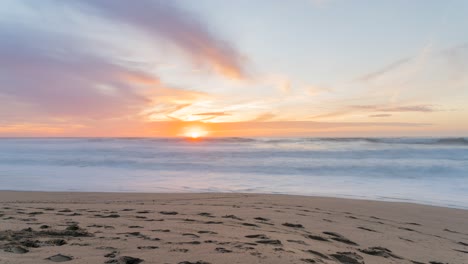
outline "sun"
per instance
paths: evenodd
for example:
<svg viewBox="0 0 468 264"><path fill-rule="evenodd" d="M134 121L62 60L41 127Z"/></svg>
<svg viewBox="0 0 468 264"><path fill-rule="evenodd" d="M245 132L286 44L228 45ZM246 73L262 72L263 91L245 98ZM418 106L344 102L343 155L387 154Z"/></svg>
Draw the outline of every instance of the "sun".
<svg viewBox="0 0 468 264"><path fill-rule="evenodd" d="M197 139L197 140L208 135L208 133L203 127L199 126L192 126L184 128L184 131L180 134L183 136L190 139Z"/></svg>
<svg viewBox="0 0 468 264"><path fill-rule="evenodd" d="M189 138L196 139L200 137L200 134L197 132L191 132L189 136L191 137Z"/></svg>

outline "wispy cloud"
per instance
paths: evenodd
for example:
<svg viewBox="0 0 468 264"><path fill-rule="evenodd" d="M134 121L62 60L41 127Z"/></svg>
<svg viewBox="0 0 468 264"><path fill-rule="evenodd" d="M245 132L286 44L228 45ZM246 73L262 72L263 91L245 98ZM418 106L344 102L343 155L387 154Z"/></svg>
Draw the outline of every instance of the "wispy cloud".
<svg viewBox="0 0 468 264"><path fill-rule="evenodd" d="M372 111L389 112L421 112L426 113L433 112L437 111L432 106L426 105L419 105L397 106L390 106L392 107L373 105L354 105L356 106L351 106L351 108L362 110Z"/></svg>
<svg viewBox="0 0 468 264"><path fill-rule="evenodd" d="M400 70L404 69L406 70L405 74L400 72L400 76L406 77L413 75L419 71L424 67L426 59L433 54L432 47L433 46L431 42L429 42L420 49L417 54L399 59L387 65L382 68L372 72L366 74L362 76L357 79L359 81L368 82L373 81Z"/></svg>
<svg viewBox="0 0 468 264"><path fill-rule="evenodd" d="M193 115L202 116L227 116L231 115L231 114L223 112L207 112L203 113L198 113Z"/></svg>
<svg viewBox="0 0 468 264"><path fill-rule="evenodd" d="M135 81L140 85L144 79L146 84L155 84L160 83L157 79L143 72L124 67L103 57L85 52L78 45L53 35L42 34L41 36L20 27L13 29L0 27L0 72L0 93L34 105L39 109L53 115L68 116L105 117L126 114L131 109L149 103L149 99L139 93ZM60 42L60 49L53 48Z"/></svg>
<svg viewBox="0 0 468 264"><path fill-rule="evenodd" d="M345 110L341 110L325 113L316 115L309 117L314 120L320 119L324 119L338 117L343 116L354 113L348 109L343 109Z"/></svg>
<svg viewBox="0 0 468 264"><path fill-rule="evenodd" d="M274 114L270 112L265 113L261 114L260 115L256 117L251 121L261 121L259 122L269 121L276 117L277 115Z"/></svg>
<svg viewBox="0 0 468 264"><path fill-rule="evenodd" d="M137 116L146 108L149 115L155 115L158 110L165 115L169 115L190 105L196 100L208 97L205 93L169 87L162 83L159 77L111 58L93 53L74 39L70 39L58 34L43 32L39 34L30 28L20 27L12 28L0 25L0 99L25 104L16 107L15 111L9 113L9 119L15 119L15 115L22 111L21 116L27 116L23 109L29 108L30 114L37 115L41 113L45 116L57 118L67 117L88 118L117 118L125 116Z"/></svg>
<svg viewBox="0 0 468 264"><path fill-rule="evenodd" d="M359 81L363 81L367 82L378 78L390 72L395 70L411 61L413 59L408 57L409 58L403 58L383 67L383 68L377 70L373 72L368 73L358 78Z"/></svg>
<svg viewBox="0 0 468 264"><path fill-rule="evenodd" d="M435 109L429 106L421 105L417 105L415 106L408 106L392 107L388 108L378 109L378 111L391 112L425 112L425 113L437 111Z"/></svg>
<svg viewBox="0 0 468 264"><path fill-rule="evenodd" d="M352 105L335 111L316 115L310 117L312 120L329 119L354 115L361 115L366 114L370 117L389 117L393 115L390 113L405 113L409 112L422 113L430 113L435 112L439 110L429 105L394 105L390 106L386 105Z"/></svg>
<svg viewBox="0 0 468 264"><path fill-rule="evenodd" d="M390 117L393 115L389 114L372 114L374 115L369 115L369 117L378 118L386 117Z"/></svg>
<svg viewBox="0 0 468 264"><path fill-rule="evenodd" d="M242 79L247 77L245 66L246 58L237 51L234 47L224 40L220 39L216 35L209 31L207 26L202 23L194 14L187 12L178 7L174 1L156 0L140 0L136 2L124 0L101 1L89 0L79 0L75 1L55 1L59 3L73 6L88 15L96 15L102 17L106 17L112 21L133 26L134 28L147 34L157 42L162 38L168 40L178 47L191 57L196 64L207 65L219 73L227 77L237 79Z"/></svg>

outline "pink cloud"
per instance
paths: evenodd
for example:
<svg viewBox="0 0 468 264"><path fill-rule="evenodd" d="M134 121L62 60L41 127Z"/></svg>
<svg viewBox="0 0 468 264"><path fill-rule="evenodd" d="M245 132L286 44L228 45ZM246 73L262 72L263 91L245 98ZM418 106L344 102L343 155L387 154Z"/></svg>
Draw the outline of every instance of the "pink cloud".
<svg viewBox="0 0 468 264"><path fill-rule="evenodd" d="M87 0L79 0L65 3L77 6L82 11L92 15L104 16L114 21L130 25L139 30L146 33L155 39L164 38L170 41L176 46L189 55L195 64L204 64L209 66L217 72L227 77L235 79L241 79L246 78L246 73L244 67L245 58L232 46L225 41L220 39L210 32L207 28L195 15L180 9L173 1L153 0L140 0L136 2L124 0L103 1Z"/></svg>

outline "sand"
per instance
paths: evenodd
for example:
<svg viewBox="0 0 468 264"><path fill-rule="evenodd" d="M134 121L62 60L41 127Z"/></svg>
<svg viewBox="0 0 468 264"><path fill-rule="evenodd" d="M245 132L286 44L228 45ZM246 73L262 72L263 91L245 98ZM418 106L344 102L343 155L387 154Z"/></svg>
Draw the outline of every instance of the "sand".
<svg viewBox="0 0 468 264"><path fill-rule="evenodd" d="M464 210L403 203L282 195L248 194L140 194L120 193L61 193L0 191L0 263L177 263L340 263L468 263L468 211Z"/></svg>

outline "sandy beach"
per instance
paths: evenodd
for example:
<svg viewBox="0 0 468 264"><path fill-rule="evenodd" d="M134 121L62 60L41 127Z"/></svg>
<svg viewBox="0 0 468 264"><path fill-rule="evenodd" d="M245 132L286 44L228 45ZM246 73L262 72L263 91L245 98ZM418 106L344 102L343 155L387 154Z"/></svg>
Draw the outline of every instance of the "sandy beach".
<svg viewBox="0 0 468 264"><path fill-rule="evenodd" d="M0 191L0 263L51 263L55 262L86 263L290 263L468 263L468 211L464 210L404 203L282 195L250 194L169 194L30 192Z"/></svg>

